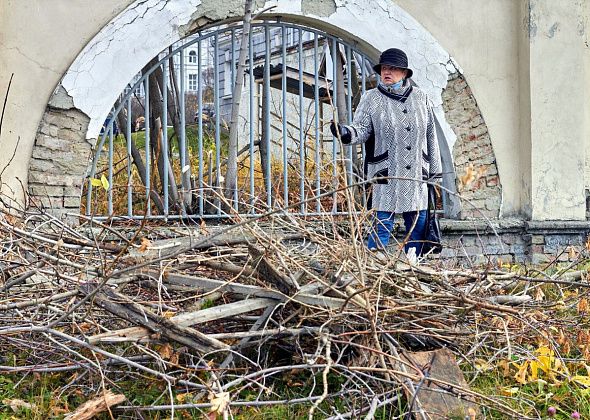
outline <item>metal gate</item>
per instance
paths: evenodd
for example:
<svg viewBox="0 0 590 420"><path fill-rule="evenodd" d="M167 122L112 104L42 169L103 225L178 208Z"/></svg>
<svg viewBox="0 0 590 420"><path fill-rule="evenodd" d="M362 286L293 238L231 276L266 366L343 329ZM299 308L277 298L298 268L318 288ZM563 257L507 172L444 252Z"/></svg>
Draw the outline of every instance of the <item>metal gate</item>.
<svg viewBox="0 0 590 420"><path fill-rule="evenodd" d="M237 63L242 33L242 24L217 26L188 37L171 46L148 63L121 94L103 128L89 174L82 211L95 217L158 218L170 219L187 217L216 218L236 215L259 215L272 210L283 210L297 215L342 214L351 210L349 201L345 200L343 187L362 180L362 147L341 147L328 130L330 120L351 121L354 109L364 91L379 82L370 61L356 46L316 29L278 21L265 21L251 26L246 64L242 69ZM229 196L223 193L232 97L237 70L245 73L238 124L239 142L237 186ZM356 187L355 195L361 206L364 201L364 190Z"/></svg>

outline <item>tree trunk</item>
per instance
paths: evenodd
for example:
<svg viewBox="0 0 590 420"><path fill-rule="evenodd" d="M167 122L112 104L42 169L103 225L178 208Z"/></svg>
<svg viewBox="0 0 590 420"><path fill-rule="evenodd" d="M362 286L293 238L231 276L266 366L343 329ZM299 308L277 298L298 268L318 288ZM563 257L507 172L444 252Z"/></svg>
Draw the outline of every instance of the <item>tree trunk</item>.
<svg viewBox="0 0 590 420"><path fill-rule="evenodd" d="M266 90L263 83L262 90L262 107L261 111L262 115L260 119L261 123L261 138L259 146L261 169L263 176L263 180L265 191L268 195L267 187L270 176L267 166L268 164L268 154L270 146L270 130L266 129L267 125L267 121L270 117L270 112L267 111L267 96L271 93Z"/></svg>
<svg viewBox="0 0 590 420"><path fill-rule="evenodd" d="M238 65L236 71L236 78L232 98L229 141L227 164L225 179L225 188L224 195L231 204L234 198L234 192L237 188L237 163L238 141L238 135L239 107L244 77L244 71L246 64L246 54L249 47L249 41L252 7L252 0L245 0L245 12L243 20L243 26L238 61Z"/></svg>
<svg viewBox="0 0 590 420"><path fill-rule="evenodd" d="M181 126L180 113L186 111L180 109L181 100L175 73L174 69L175 67L172 55L169 60L169 72L171 89L173 93L168 96L168 108L175 132L178 143L178 148L180 151L180 140L181 132L186 128ZM184 163L188 166L188 169L184 172L181 164L181 178L183 203L186 209L190 209L192 205L191 179L190 156L186 153L188 161ZM183 153L188 152L189 148L187 146ZM173 110L171 106L172 102L175 105ZM175 99L171 101L171 95Z"/></svg>

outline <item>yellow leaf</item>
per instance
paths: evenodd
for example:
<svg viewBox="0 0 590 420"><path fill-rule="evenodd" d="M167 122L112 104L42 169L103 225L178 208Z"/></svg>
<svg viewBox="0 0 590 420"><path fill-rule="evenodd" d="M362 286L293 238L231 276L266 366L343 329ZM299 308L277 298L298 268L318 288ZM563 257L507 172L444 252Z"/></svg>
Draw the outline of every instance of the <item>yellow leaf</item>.
<svg viewBox="0 0 590 420"><path fill-rule="evenodd" d="M589 309L589 305L587 300L586 298L582 298L578 303L577 307L578 313L582 314L587 313Z"/></svg>
<svg viewBox="0 0 590 420"><path fill-rule="evenodd" d="M166 343L159 348L158 352L161 357L165 360L169 360L173 353L173 351L172 347L170 344Z"/></svg>
<svg viewBox="0 0 590 420"><path fill-rule="evenodd" d="M470 185L475 179L475 173L474 168L472 163L470 163L466 168L464 174L459 177L460 179L460 183L463 188L463 189L467 189Z"/></svg>
<svg viewBox="0 0 590 420"><path fill-rule="evenodd" d="M103 188L106 192L108 190L110 185L105 175L102 175L100 180Z"/></svg>
<svg viewBox="0 0 590 420"><path fill-rule="evenodd" d="M518 368L518 372L516 373L514 377L517 382L524 385L527 381L526 380L526 375L529 362L525 361L522 365L515 364Z"/></svg>
<svg viewBox="0 0 590 420"><path fill-rule="evenodd" d="M479 359L475 359L474 364L475 368L480 371L488 371L493 369L493 366L485 360L477 358Z"/></svg>
<svg viewBox="0 0 590 420"><path fill-rule="evenodd" d="M91 181L91 185L95 187L99 187L103 185L102 184L101 180L96 178L92 178Z"/></svg>
<svg viewBox="0 0 590 420"><path fill-rule="evenodd" d="M193 396L192 395L191 393L181 393L176 396L177 402L182 404L183 403L188 399L189 399Z"/></svg>
<svg viewBox="0 0 590 420"><path fill-rule="evenodd" d="M215 394L210 394L209 398L212 405L209 412L214 412L219 414L223 414L223 413L227 408L230 402L230 396L229 392L222 392Z"/></svg>
<svg viewBox="0 0 590 420"><path fill-rule="evenodd" d="M533 360L529 362L530 371L531 371L530 379L533 380L537 380L538 378L538 373L539 363L536 361Z"/></svg>
<svg viewBox="0 0 590 420"><path fill-rule="evenodd" d="M570 380L579 384L586 387L590 387L590 378L589 376L585 376L577 375L570 378Z"/></svg>
<svg viewBox="0 0 590 420"><path fill-rule="evenodd" d="M538 366L544 373L549 374L551 371L552 365L554 364L555 358L551 349L545 346L541 346L536 350L538 363Z"/></svg>
<svg viewBox="0 0 590 420"><path fill-rule="evenodd" d="M502 388L501 393L505 396L512 396L518 393L519 389L518 387L504 387L506 388Z"/></svg>

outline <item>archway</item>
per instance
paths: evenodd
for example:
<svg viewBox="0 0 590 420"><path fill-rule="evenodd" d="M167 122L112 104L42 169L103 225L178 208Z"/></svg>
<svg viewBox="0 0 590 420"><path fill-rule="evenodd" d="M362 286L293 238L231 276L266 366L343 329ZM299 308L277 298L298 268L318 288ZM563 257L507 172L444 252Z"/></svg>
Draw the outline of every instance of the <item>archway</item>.
<svg viewBox="0 0 590 420"><path fill-rule="evenodd" d="M103 29L82 51L65 76L49 104L39 131L31 164L30 189L33 194L52 207L74 208L73 204L79 197L85 173L81 173L80 164L72 166L69 162L82 160L79 156L91 154L90 145L94 143L118 95L140 68L160 51L189 34L212 25L239 19L241 10L241 2L237 1L220 4L210 1L155 1L149 2L135 2ZM304 24L336 35L362 50L374 60L380 51L391 46L392 38L407 51L414 70L416 83L428 92L435 106L440 125L440 132L451 156L456 137L444 117L442 94L450 74L457 72L454 62L434 38L410 16L394 4L384 6L376 1L350 2L337 6L333 1L304 1L273 1L274 7L265 16ZM54 154L51 159L60 169L55 171L46 164L48 152ZM77 149L74 155L65 150L75 144ZM65 137L56 132L62 128L69 130ZM268 5L258 1L259 10L265 9ZM388 27L386 34L381 28ZM46 187L55 187L50 192Z"/></svg>

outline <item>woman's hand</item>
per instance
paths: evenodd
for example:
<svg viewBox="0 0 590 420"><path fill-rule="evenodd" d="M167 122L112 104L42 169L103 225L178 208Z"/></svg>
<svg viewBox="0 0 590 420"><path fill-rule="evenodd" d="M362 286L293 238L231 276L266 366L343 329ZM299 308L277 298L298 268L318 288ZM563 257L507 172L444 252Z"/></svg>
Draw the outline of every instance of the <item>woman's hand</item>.
<svg viewBox="0 0 590 420"><path fill-rule="evenodd" d="M349 129L345 126L341 124L337 124L332 120L330 124L330 128L331 132L335 137L340 138L340 139L343 143L347 144L351 142L351 134Z"/></svg>

